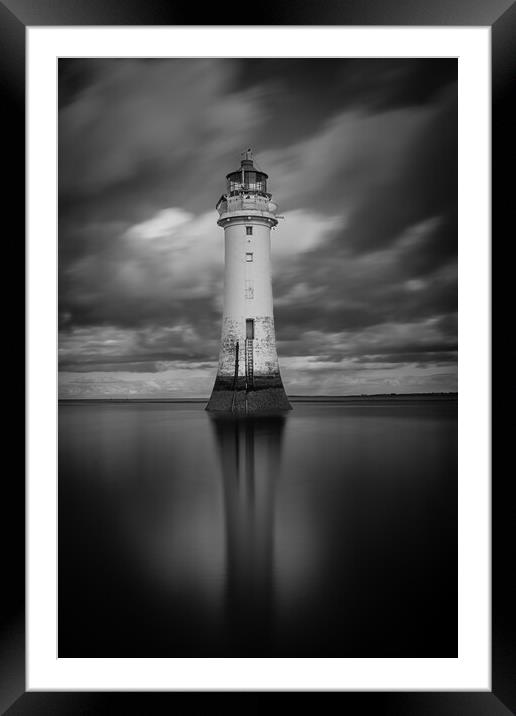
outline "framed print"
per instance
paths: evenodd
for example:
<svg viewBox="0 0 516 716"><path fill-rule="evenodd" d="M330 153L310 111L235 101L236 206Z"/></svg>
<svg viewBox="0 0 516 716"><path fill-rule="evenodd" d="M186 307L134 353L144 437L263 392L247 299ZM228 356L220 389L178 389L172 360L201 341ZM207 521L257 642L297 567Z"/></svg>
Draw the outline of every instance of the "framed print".
<svg viewBox="0 0 516 716"><path fill-rule="evenodd" d="M26 111L27 331L26 634L23 625L23 556L13 559L13 588L5 625L5 708L11 714L123 709L127 698L156 703L183 691L335 691L355 710L365 703L388 713L510 713L516 706L510 659L512 616L504 566L511 550L506 483L490 481L490 126L493 131L493 219L501 229L508 187L496 177L509 155L508 93L516 12L510 4L476 10L445 2L423 18L395 4L350 13L346 7L308 17L276 7L267 25L196 25L160 3L114 10L78 4L77 11L5 2L5 91L11 103L12 148L20 153ZM24 170L19 153L13 158L12 205L22 211ZM12 486L19 511L11 534L19 535L23 503L19 482Z"/></svg>

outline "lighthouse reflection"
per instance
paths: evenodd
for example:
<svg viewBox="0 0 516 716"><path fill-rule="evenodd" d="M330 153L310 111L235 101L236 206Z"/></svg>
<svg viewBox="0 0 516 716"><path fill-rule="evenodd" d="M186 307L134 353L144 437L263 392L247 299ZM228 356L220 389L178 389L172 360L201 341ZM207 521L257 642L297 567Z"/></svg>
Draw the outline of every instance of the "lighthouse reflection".
<svg viewBox="0 0 516 716"><path fill-rule="evenodd" d="M248 656L265 656L273 641L274 625L274 529L275 493L280 478L282 443L286 419L283 415L239 417L212 415L211 420L217 445L222 477L226 550L225 591L225 610L226 632L230 647L235 654L244 653Z"/></svg>
<svg viewBox="0 0 516 716"><path fill-rule="evenodd" d="M96 403L60 406L59 441L59 655L63 657L142 657L155 658L238 657L293 658L431 657L456 656L456 421L457 401L298 402L294 411L283 417L224 419L196 404L138 403Z"/></svg>

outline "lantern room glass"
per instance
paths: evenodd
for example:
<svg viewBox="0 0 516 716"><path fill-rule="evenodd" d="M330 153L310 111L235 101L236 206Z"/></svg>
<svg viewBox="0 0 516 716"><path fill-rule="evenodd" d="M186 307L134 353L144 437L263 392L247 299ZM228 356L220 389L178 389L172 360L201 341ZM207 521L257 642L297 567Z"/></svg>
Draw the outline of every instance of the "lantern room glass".
<svg viewBox="0 0 516 716"><path fill-rule="evenodd" d="M228 192L240 191L257 192L261 192L266 193L267 189L267 184L266 175L255 170L251 171L235 172L227 176L227 188ZM242 174L244 182L242 182Z"/></svg>

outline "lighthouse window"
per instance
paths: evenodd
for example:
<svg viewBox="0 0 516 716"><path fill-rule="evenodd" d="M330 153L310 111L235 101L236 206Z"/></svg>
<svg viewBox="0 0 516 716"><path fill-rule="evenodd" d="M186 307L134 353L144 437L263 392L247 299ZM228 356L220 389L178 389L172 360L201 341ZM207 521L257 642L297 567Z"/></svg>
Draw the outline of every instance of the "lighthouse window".
<svg viewBox="0 0 516 716"><path fill-rule="evenodd" d="M253 253L251 252L247 252L246 255L246 262L253 262Z"/></svg>
<svg viewBox="0 0 516 716"><path fill-rule="evenodd" d="M254 297L254 286L253 281L246 281L245 284L245 298L248 299L253 299Z"/></svg>
<svg viewBox="0 0 516 716"><path fill-rule="evenodd" d="M246 235L252 235L253 233L253 227L251 226L246 226Z"/></svg>

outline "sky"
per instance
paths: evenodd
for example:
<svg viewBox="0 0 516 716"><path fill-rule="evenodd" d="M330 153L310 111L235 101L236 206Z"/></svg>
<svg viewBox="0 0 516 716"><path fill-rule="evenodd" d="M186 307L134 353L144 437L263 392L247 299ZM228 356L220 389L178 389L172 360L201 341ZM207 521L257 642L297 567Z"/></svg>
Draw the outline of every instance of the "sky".
<svg viewBox="0 0 516 716"><path fill-rule="evenodd" d="M257 166L269 174L269 187L283 217L271 234L275 327L281 373L288 395L341 395L457 391L457 62L450 59L172 59L59 59L59 249L59 393L61 398L118 397L209 397L216 376L222 313L224 248L215 205L225 188L225 175L239 166L241 152L251 145Z"/></svg>

